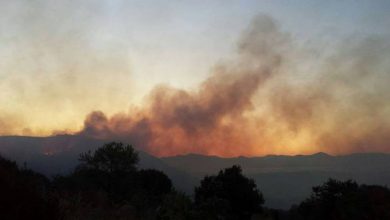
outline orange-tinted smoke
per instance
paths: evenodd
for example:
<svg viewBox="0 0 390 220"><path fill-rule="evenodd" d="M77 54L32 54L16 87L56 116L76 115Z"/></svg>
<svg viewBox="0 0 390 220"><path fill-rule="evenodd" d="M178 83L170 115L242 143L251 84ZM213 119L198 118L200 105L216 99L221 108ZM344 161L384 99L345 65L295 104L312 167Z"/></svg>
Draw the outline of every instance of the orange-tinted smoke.
<svg viewBox="0 0 390 220"><path fill-rule="evenodd" d="M239 51L239 61L234 63L222 65L216 69L208 79L204 81L196 91L187 91L158 85L151 93L145 108L137 112L133 112L127 115L119 114L109 118L101 112L92 112L85 121L85 127L82 133L90 136L107 139L111 138L124 139L130 141L139 147L159 156L189 153L215 154L224 156L243 155L249 155L261 152L261 148L255 134L254 129L257 125L250 117L246 117L245 113L254 109L252 98L261 85L265 83L272 75L277 74L278 68L283 61L281 52L285 42L285 36L278 29L273 20L267 17L260 17L254 25L261 26L261 29L250 29L244 38ZM249 45L244 42L256 39L254 44ZM274 45L280 42L280 47Z"/></svg>
<svg viewBox="0 0 390 220"><path fill-rule="evenodd" d="M322 151L334 154L374 151L390 152L390 93L388 87L390 83L390 63L385 61L390 55L389 45L385 39L356 40L340 46L339 50L318 63L311 74L293 66L305 61L298 56L288 34L281 32L275 22L267 16L258 16L244 34L239 44L238 55L236 60L222 64L194 91L187 91L159 85L151 92L145 105L140 109L124 114L119 114L109 117L98 111L90 113L86 118L84 128L79 134L107 140L120 140L132 143L137 147L158 156L164 156L191 153L225 156L249 156L269 154L298 154ZM313 77L299 81L309 75Z"/></svg>

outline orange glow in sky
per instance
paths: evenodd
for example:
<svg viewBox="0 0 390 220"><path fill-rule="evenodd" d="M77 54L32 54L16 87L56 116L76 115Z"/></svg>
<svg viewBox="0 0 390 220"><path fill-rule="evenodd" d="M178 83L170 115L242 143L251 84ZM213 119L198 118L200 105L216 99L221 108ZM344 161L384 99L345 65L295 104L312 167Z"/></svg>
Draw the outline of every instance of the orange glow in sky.
<svg viewBox="0 0 390 220"><path fill-rule="evenodd" d="M159 156L193 153L226 156L278 154L304 154L322 151L334 154L357 152L390 152L390 72L390 49L388 3L367 4L351 7L349 13L337 14L333 8L349 2L328 1L315 13L311 13L314 5L302 2L301 8L276 1L269 2L249 1L220 3L161 1L155 3L124 1L40 1L0 3L1 22L0 44L0 135L20 135L45 136L66 133L110 140L118 139L133 143L137 147ZM376 15L369 12L375 9Z"/></svg>

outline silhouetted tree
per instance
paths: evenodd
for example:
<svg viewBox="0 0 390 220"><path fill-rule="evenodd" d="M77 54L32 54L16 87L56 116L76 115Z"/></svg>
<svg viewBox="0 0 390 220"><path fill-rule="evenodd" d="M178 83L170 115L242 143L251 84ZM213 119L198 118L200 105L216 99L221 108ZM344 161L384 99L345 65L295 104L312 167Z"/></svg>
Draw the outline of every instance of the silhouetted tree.
<svg viewBox="0 0 390 220"><path fill-rule="evenodd" d="M168 176L161 171L156 170L152 169L148 169L144 170L140 170L137 174L137 188L143 190L152 195L156 196L160 196L168 193L171 192L172 188L172 183Z"/></svg>
<svg viewBox="0 0 390 220"><path fill-rule="evenodd" d="M19 169L16 163L8 160L0 156L0 219L56 219L58 216L57 201L51 196L50 189L50 183L48 179L42 175L27 169Z"/></svg>
<svg viewBox="0 0 390 220"><path fill-rule="evenodd" d="M135 179L134 192L131 198L131 203L136 207L139 214L143 219L149 218L149 220L153 214L153 220L157 213L157 209L162 202L165 195L170 193L173 189L171 180L161 171L150 169L138 171Z"/></svg>
<svg viewBox="0 0 390 220"><path fill-rule="evenodd" d="M191 200L188 196L183 193L177 192L170 192L172 193L166 195L164 198L159 210L157 217L158 220L180 220L187 219L185 220L193 219L193 205Z"/></svg>
<svg viewBox="0 0 390 220"><path fill-rule="evenodd" d="M165 195L171 192L172 188L172 182L163 172L151 169L145 170L137 170L137 164L139 160L137 152L133 149L131 145L124 145L121 143L112 142L104 145L95 151L81 154L80 158L81 164L76 168L72 174L68 176L56 177L54 181L61 194L61 198L67 198L64 203L73 211L68 213L77 213L78 218L86 218L85 212L91 213L88 217L94 216L97 212L99 216L113 215L113 210L117 209L122 210L125 206L127 210L131 210L142 219L154 219L157 213L157 209L162 202ZM74 206L72 201L79 201ZM106 215L100 211L107 210ZM112 216L110 218L117 219Z"/></svg>
<svg viewBox="0 0 390 220"><path fill-rule="evenodd" d="M113 173L114 172L132 172L136 170L136 166L139 160L138 154L131 145L125 145L119 142L112 142L106 144L92 153L89 151L80 155L81 166L83 166L89 169L93 169L105 172Z"/></svg>
<svg viewBox="0 0 390 220"><path fill-rule="evenodd" d="M390 219L390 190L385 187L377 186L359 185L355 182L351 180L341 181L330 179L321 186L313 187L313 192L310 198L307 199L296 208L290 211L295 219L320 220L324 219L329 220L335 219L340 220L347 220L351 219L358 220L363 220Z"/></svg>
<svg viewBox="0 0 390 220"><path fill-rule="evenodd" d="M137 176L136 172L139 159L138 154L131 145L125 145L119 142L111 142L104 145L93 152L89 151L81 154L79 159L81 163L75 170L71 176L60 181L63 184L67 185L68 189L74 189L85 192L93 190L106 192L110 198L118 202L129 200L136 190L135 185Z"/></svg>
<svg viewBox="0 0 390 220"><path fill-rule="evenodd" d="M198 218L211 219L250 219L253 213L260 212L264 201L262 194L257 188L254 180L248 178L243 176L241 168L238 166L233 166L233 167L222 170L215 176L206 176L201 182L200 186L195 188L195 204L198 211Z"/></svg>

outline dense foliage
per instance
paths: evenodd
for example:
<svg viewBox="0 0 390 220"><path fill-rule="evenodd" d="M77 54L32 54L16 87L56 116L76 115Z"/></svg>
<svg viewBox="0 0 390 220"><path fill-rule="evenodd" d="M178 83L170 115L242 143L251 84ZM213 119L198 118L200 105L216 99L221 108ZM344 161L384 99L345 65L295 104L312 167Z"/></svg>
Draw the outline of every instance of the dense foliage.
<svg viewBox="0 0 390 220"><path fill-rule="evenodd" d="M131 172L136 170L136 166L139 160L138 154L135 151L131 145L125 145L122 143L112 142L104 145L103 147L99 148L94 152L89 151L80 155L80 159L79 159L82 163L80 167L91 170L97 170L103 172L109 173L122 172Z"/></svg>
<svg viewBox="0 0 390 220"><path fill-rule="evenodd" d="M105 145L93 152L88 152L80 155L80 165L69 175L55 177L51 180L40 174L30 170L25 167L21 168L15 163L0 156L0 219L45 219L56 220L120 219L197 220L217 219L232 220L259 219L277 220L350 220L385 220L390 219L390 190L386 187L371 185L360 185L351 180L341 181L330 179L322 185L313 187L312 195L301 203L288 210L273 210L263 207L264 199L253 180L244 176L240 167L235 166L221 170L218 174L204 177L195 189L193 198L174 189L171 181L163 172L151 169L139 170L137 166L139 160L138 155L131 145L112 142Z"/></svg>
<svg viewBox="0 0 390 220"><path fill-rule="evenodd" d="M15 162L12 162L0 156L0 219L56 219L58 216L58 207L55 198L50 195L50 187L49 180L42 175L24 168L20 169Z"/></svg>
<svg viewBox="0 0 390 220"><path fill-rule="evenodd" d="M241 220L250 219L253 213L261 211L261 206L264 202L263 196L258 190L254 181L255 180L249 179L242 175L242 169L238 166L233 166L233 167L222 170L215 176L206 176L201 182L200 186L195 189L195 205L200 210L202 219L243 219Z"/></svg>
<svg viewBox="0 0 390 220"><path fill-rule="evenodd" d="M350 180L344 182L332 179L330 179L321 186L313 187L313 192L311 197L302 202L298 207L295 208L290 212L295 213L294 219L317 220L325 220L330 219L347 220L351 219L358 220L373 220L390 219L390 191L387 187L377 186L359 185L355 182Z"/></svg>
<svg viewBox="0 0 390 220"><path fill-rule="evenodd" d="M74 219L74 213L79 213L77 218L84 219L94 216L92 219L122 218L127 219L137 218L146 219L154 219L157 214L157 210L165 195L170 194L173 188L171 181L165 174L157 170L137 170L138 155L130 145L112 142L107 144L93 152L89 152L80 156L81 163L70 176L57 176L53 182L59 195L59 200L64 206L62 216L69 216L69 219ZM131 212L131 218L127 216L126 212ZM75 197L79 204L73 204ZM77 209L82 208L78 212L74 212L73 209ZM121 209L125 214L116 212Z"/></svg>

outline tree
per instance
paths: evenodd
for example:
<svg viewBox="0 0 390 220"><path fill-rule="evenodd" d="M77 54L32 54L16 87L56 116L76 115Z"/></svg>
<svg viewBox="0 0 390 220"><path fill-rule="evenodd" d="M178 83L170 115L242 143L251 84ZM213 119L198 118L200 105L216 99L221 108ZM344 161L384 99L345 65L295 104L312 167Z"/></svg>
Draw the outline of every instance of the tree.
<svg viewBox="0 0 390 220"><path fill-rule="evenodd" d="M169 194L173 188L171 180L161 171L150 169L138 171L136 175L133 194L131 198L131 202L137 209L137 210L143 219L147 219L146 215L147 216L158 214L155 212L162 202L165 195Z"/></svg>
<svg viewBox="0 0 390 220"><path fill-rule="evenodd" d="M95 213L104 219L108 219L102 214L112 215L114 210L118 208L128 210L142 219L154 219L165 195L172 191L172 182L163 172L151 169L145 170L137 170L137 164L139 160L137 152L133 149L131 145L124 145L121 143L112 142L104 145L93 153L89 152L80 155L81 165L77 167L71 175L55 177L54 182L57 187L63 201L69 208L64 210L71 219L79 217L85 219L87 215L92 219L96 219Z"/></svg>
<svg viewBox="0 0 390 220"><path fill-rule="evenodd" d="M201 182L200 186L195 188L195 205L198 211L199 218L214 219L250 219L253 213L260 212L264 201L263 197L253 180L242 175L242 169L238 166L234 166L220 171L217 176L206 176Z"/></svg>
<svg viewBox="0 0 390 220"><path fill-rule="evenodd" d="M165 196L162 203L158 213L157 218L159 220L173 220L192 219L192 213L193 205L191 199L186 195L184 193L178 192L173 191Z"/></svg>
<svg viewBox="0 0 390 220"><path fill-rule="evenodd" d="M139 160L138 154L131 145L125 144L118 142L111 142L105 144L93 152L89 151L81 154L79 159L81 163L75 170L72 175L58 182L67 185L67 188L82 192L94 190L95 191L102 191L108 194L111 199L116 202L122 202L130 200L137 189L135 187L137 175L137 164Z"/></svg>
<svg viewBox="0 0 390 220"><path fill-rule="evenodd" d="M137 189L143 190L144 191L151 195L156 196L160 196L168 193L171 192L172 188L172 183L168 176L161 171L152 169L145 169L147 170L142 170L138 171L137 178Z"/></svg>
<svg viewBox="0 0 390 220"><path fill-rule="evenodd" d="M98 149L92 154L90 150L86 153L81 154L79 159L82 163L82 167L89 169L93 169L101 171L110 173L117 172L132 172L136 170L136 165L139 160L138 153L134 151L133 147L130 145L125 145L119 142L112 142L106 144L102 147Z"/></svg>
<svg viewBox="0 0 390 220"><path fill-rule="evenodd" d="M344 181L330 179L322 185L314 187L311 197L302 202L296 209L291 211L294 215L298 215L295 219L319 220L332 219L349 220L347 219L361 220L390 219L390 190L385 187L377 186L359 185L354 181L350 180Z"/></svg>
<svg viewBox="0 0 390 220"><path fill-rule="evenodd" d="M0 219L56 219L58 216L57 202L51 194L50 189L50 183L48 179L42 175L26 168L20 169L15 162L10 161L0 156L0 214Z"/></svg>

